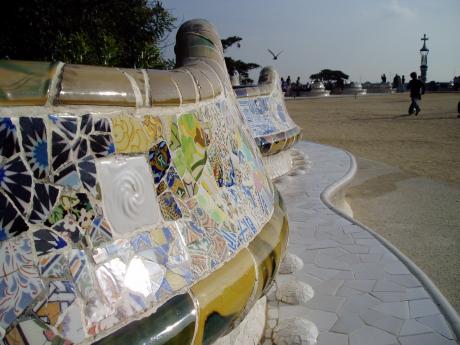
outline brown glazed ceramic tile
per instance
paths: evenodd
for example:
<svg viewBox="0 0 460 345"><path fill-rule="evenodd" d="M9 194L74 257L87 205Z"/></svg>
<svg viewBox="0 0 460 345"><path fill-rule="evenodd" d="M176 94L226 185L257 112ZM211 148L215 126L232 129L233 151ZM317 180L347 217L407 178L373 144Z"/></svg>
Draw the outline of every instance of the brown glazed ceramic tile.
<svg viewBox="0 0 460 345"><path fill-rule="evenodd" d="M74 65L65 65L63 69L63 75L61 85L61 89L55 103L71 104L108 105L115 106L136 106L136 98L131 84L127 78L121 71L115 68L96 66Z"/></svg>
<svg viewBox="0 0 460 345"><path fill-rule="evenodd" d="M193 78L184 68L180 68L171 72L172 77L178 87L181 94L181 99L183 104L192 103L197 102L199 96L197 93L196 86L194 82Z"/></svg>
<svg viewBox="0 0 460 345"><path fill-rule="evenodd" d="M193 76L197 85L198 90L200 98L200 101L203 100L209 99L214 97L214 94L213 89L211 83L208 78L204 75L199 67L193 66L186 66L187 69Z"/></svg>
<svg viewBox="0 0 460 345"><path fill-rule="evenodd" d="M0 105L44 105L47 100L49 88L53 77L55 73L55 64L47 62L17 61L0 60Z"/></svg>
<svg viewBox="0 0 460 345"><path fill-rule="evenodd" d="M147 94L146 86L146 82L144 76L141 69L135 69L121 68L120 71L125 74L128 79L133 87L133 88L137 88L139 92L137 97L141 98L137 100L137 106L151 106L150 98L150 94Z"/></svg>
<svg viewBox="0 0 460 345"><path fill-rule="evenodd" d="M172 73L167 71L151 70L147 70L149 78L151 99L154 106L175 106L180 105L180 98L179 91L174 82L172 78Z"/></svg>

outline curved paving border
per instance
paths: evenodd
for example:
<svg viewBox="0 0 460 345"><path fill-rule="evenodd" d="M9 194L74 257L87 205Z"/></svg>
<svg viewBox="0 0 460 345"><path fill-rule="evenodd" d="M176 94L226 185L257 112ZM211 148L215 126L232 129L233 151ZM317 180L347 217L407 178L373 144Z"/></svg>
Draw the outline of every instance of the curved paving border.
<svg viewBox="0 0 460 345"><path fill-rule="evenodd" d="M287 206L291 229L289 251L301 257L305 263L304 268L296 273L297 278L313 286L316 296L303 306L280 306L280 318L302 316L314 322L320 330L318 345L392 344L411 345L458 344L454 339L458 338L458 317L453 309L433 284L419 268L389 243L374 232L335 208L330 201L333 194L353 177L356 167L353 157L347 152L327 146L306 142L301 142L295 147L312 161L311 171L307 174L281 178L277 183Z"/></svg>

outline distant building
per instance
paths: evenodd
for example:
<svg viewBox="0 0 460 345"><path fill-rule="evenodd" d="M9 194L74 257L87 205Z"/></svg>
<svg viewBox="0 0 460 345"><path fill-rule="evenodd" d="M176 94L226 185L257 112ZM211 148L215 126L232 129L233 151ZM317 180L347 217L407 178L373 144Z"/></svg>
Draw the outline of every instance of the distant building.
<svg viewBox="0 0 460 345"><path fill-rule="evenodd" d="M427 69L428 71L427 57L429 50L426 46L426 42L428 39L425 33L422 39L421 39L424 43L423 42L423 46L420 50L421 58L420 73L421 79L425 84L427 80Z"/></svg>

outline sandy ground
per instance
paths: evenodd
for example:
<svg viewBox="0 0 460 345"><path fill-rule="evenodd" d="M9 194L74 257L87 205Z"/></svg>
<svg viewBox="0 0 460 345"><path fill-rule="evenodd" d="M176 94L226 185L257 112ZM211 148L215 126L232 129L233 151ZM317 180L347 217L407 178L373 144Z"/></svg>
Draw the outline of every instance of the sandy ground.
<svg viewBox="0 0 460 345"><path fill-rule="evenodd" d="M417 117L406 115L409 102L407 94L366 96L356 98L352 97L290 100L286 102L290 115L303 130L304 139L346 149L354 154L358 162L358 174L344 194L357 219L375 230L389 240L427 273L459 313L460 310L460 120L457 116L457 103L460 99L460 93L454 94L428 94L423 98L422 111Z"/></svg>

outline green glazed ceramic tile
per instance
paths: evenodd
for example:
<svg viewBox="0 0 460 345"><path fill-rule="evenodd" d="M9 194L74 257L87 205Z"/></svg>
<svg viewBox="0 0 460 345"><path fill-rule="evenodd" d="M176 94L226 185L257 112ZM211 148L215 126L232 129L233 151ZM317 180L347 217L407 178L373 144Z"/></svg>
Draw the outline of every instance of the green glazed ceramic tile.
<svg viewBox="0 0 460 345"><path fill-rule="evenodd" d="M5 105L43 105L46 103L50 84L55 72L55 64L47 62L17 61L6 60L0 60L0 106Z"/></svg>
<svg viewBox="0 0 460 345"><path fill-rule="evenodd" d="M163 305L152 315L138 321L134 321L116 332L97 342L95 345L124 345L128 344L133 345L141 345L145 344L156 345L186 345L192 343L195 329L196 316L196 312L192 298L187 294L182 294L174 297Z"/></svg>

